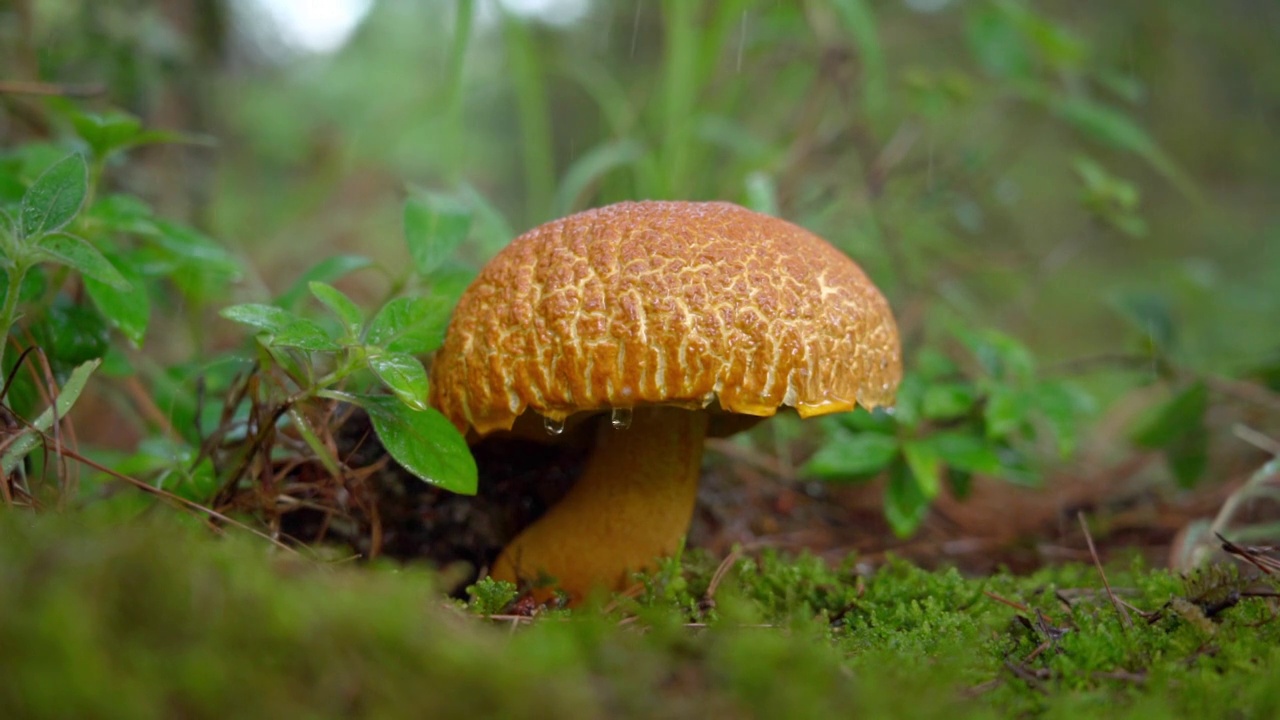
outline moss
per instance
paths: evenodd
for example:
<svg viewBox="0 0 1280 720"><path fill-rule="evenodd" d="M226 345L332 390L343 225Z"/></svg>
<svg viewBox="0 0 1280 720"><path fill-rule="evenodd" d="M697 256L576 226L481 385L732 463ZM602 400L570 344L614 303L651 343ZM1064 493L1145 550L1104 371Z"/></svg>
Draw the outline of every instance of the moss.
<svg viewBox="0 0 1280 720"><path fill-rule="evenodd" d="M0 517L0 647L4 648L0 717L303 717L844 717L857 713L897 717L1133 717L1276 716L1280 711L1280 625L1266 599L1246 599L1210 618L1164 608L1171 598L1190 596L1227 575L1192 582L1137 566L1111 570L1111 582L1134 607L1161 612L1125 623L1099 587L1095 569L1077 566L1049 569L1027 577L966 578L954 571L930 572L893 560L869 577L804 556L792 558L770 553L740 561L707 603L705 595L719 560L692 551L650 578L643 596L609 610L551 611L533 622L484 620L509 599L509 587L483 586L471 610L444 601L426 571L325 565L273 553L249 538L210 539L206 532L165 521L122 526L74 517L9 515Z"/></svg>

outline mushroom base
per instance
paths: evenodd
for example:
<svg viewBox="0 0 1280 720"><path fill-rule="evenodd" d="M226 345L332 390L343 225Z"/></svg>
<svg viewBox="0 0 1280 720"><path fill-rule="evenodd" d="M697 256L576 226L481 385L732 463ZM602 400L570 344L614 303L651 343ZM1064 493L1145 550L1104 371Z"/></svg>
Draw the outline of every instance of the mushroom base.
<svg viewBox="0 0 1280 720"><path fill-rule="evenodd" d="M706 413L666 407L635 408L629 428L615 430L607 420L600 423L596 444L580 478L560 502L516 537L493 564L492 577L532 588L560 588L576 603L595 589L618 590L627 586L631 573L651 567L656 559L673 554L688 529L695 504L707 418Z"/></svg>

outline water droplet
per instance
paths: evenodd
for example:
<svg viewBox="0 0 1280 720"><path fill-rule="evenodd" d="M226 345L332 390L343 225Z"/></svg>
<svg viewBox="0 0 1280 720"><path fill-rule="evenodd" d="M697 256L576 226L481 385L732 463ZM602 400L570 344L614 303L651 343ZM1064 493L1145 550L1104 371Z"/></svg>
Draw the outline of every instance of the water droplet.
<svg viewBox="0 0 1280 720"><path fill-rule="evenodd" d="M632 408L614 408L611 413L611 425L616 430L624 430L630 427L632 420Z"/></svg>
<svg viewBox="0 0 1280 720"><path fill-rule="evenodd" d="M550 435L559 435L563 433L565 425L564 419L557 419L550 417L544 417L544 430Z"/></svg>

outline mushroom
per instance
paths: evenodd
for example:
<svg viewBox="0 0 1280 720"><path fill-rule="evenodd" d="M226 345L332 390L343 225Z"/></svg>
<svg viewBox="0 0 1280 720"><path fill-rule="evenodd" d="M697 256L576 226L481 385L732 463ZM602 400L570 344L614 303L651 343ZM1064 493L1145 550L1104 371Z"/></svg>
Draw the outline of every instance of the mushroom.
<svg viewBox="0 0 1280 720"><path fill-rule="evenodd" d="M688 528L695 503L704 437L743 426L732 415L758 420L790 405L802 418L890 404L902 373L898 332L887 301L854 261L819 237L790 223L725 202L623 202L549 222L518 237L488 263L460 298L431 371L431 401L456 427L477 437L508 430L536 413L551 436L591 414L610 417L596 428L595 443L581 475L562 500L522 532L499 554L491 577L528 586L550 579L575 602L595 589L622 589L633 573L676 551Z"/></svg>

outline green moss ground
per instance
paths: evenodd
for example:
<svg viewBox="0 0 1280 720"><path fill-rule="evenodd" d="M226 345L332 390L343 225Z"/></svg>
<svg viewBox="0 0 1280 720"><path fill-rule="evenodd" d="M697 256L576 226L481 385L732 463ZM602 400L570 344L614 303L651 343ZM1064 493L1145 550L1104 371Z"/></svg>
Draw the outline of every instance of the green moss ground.
<svg viewBox="0 0 1280 720"><path fill-rule="evenodd" d="M965 578L953 571L929 572L894 562L866 578L805 558L743 560L716 590L714 608L698 603L717 562L695 555L659 574L641 598L610 610L551 611L535 621L486 618L443 600L428 573L410 569L324 565L276 554L249 538L216 539L168 520L109 526L82 515L59 517L6 513L0 520L0 718L651 717L1280 717L1280 624L1268 599L1247 598L1208 621L1192 610L1166 611L1152 621L1135 614L1128 629L1103 592L1092 566L1059 567L1030 577ZM1135 567L1110 569L1112 584L1136 607L1155 611L1177 596L1200 600L1207 588L1239 589L1225 574L1188 587L1182 579ZM500 603L501 588L487 587L490 603ZM990 595L1027 606L1024 614Z"/></svg>

